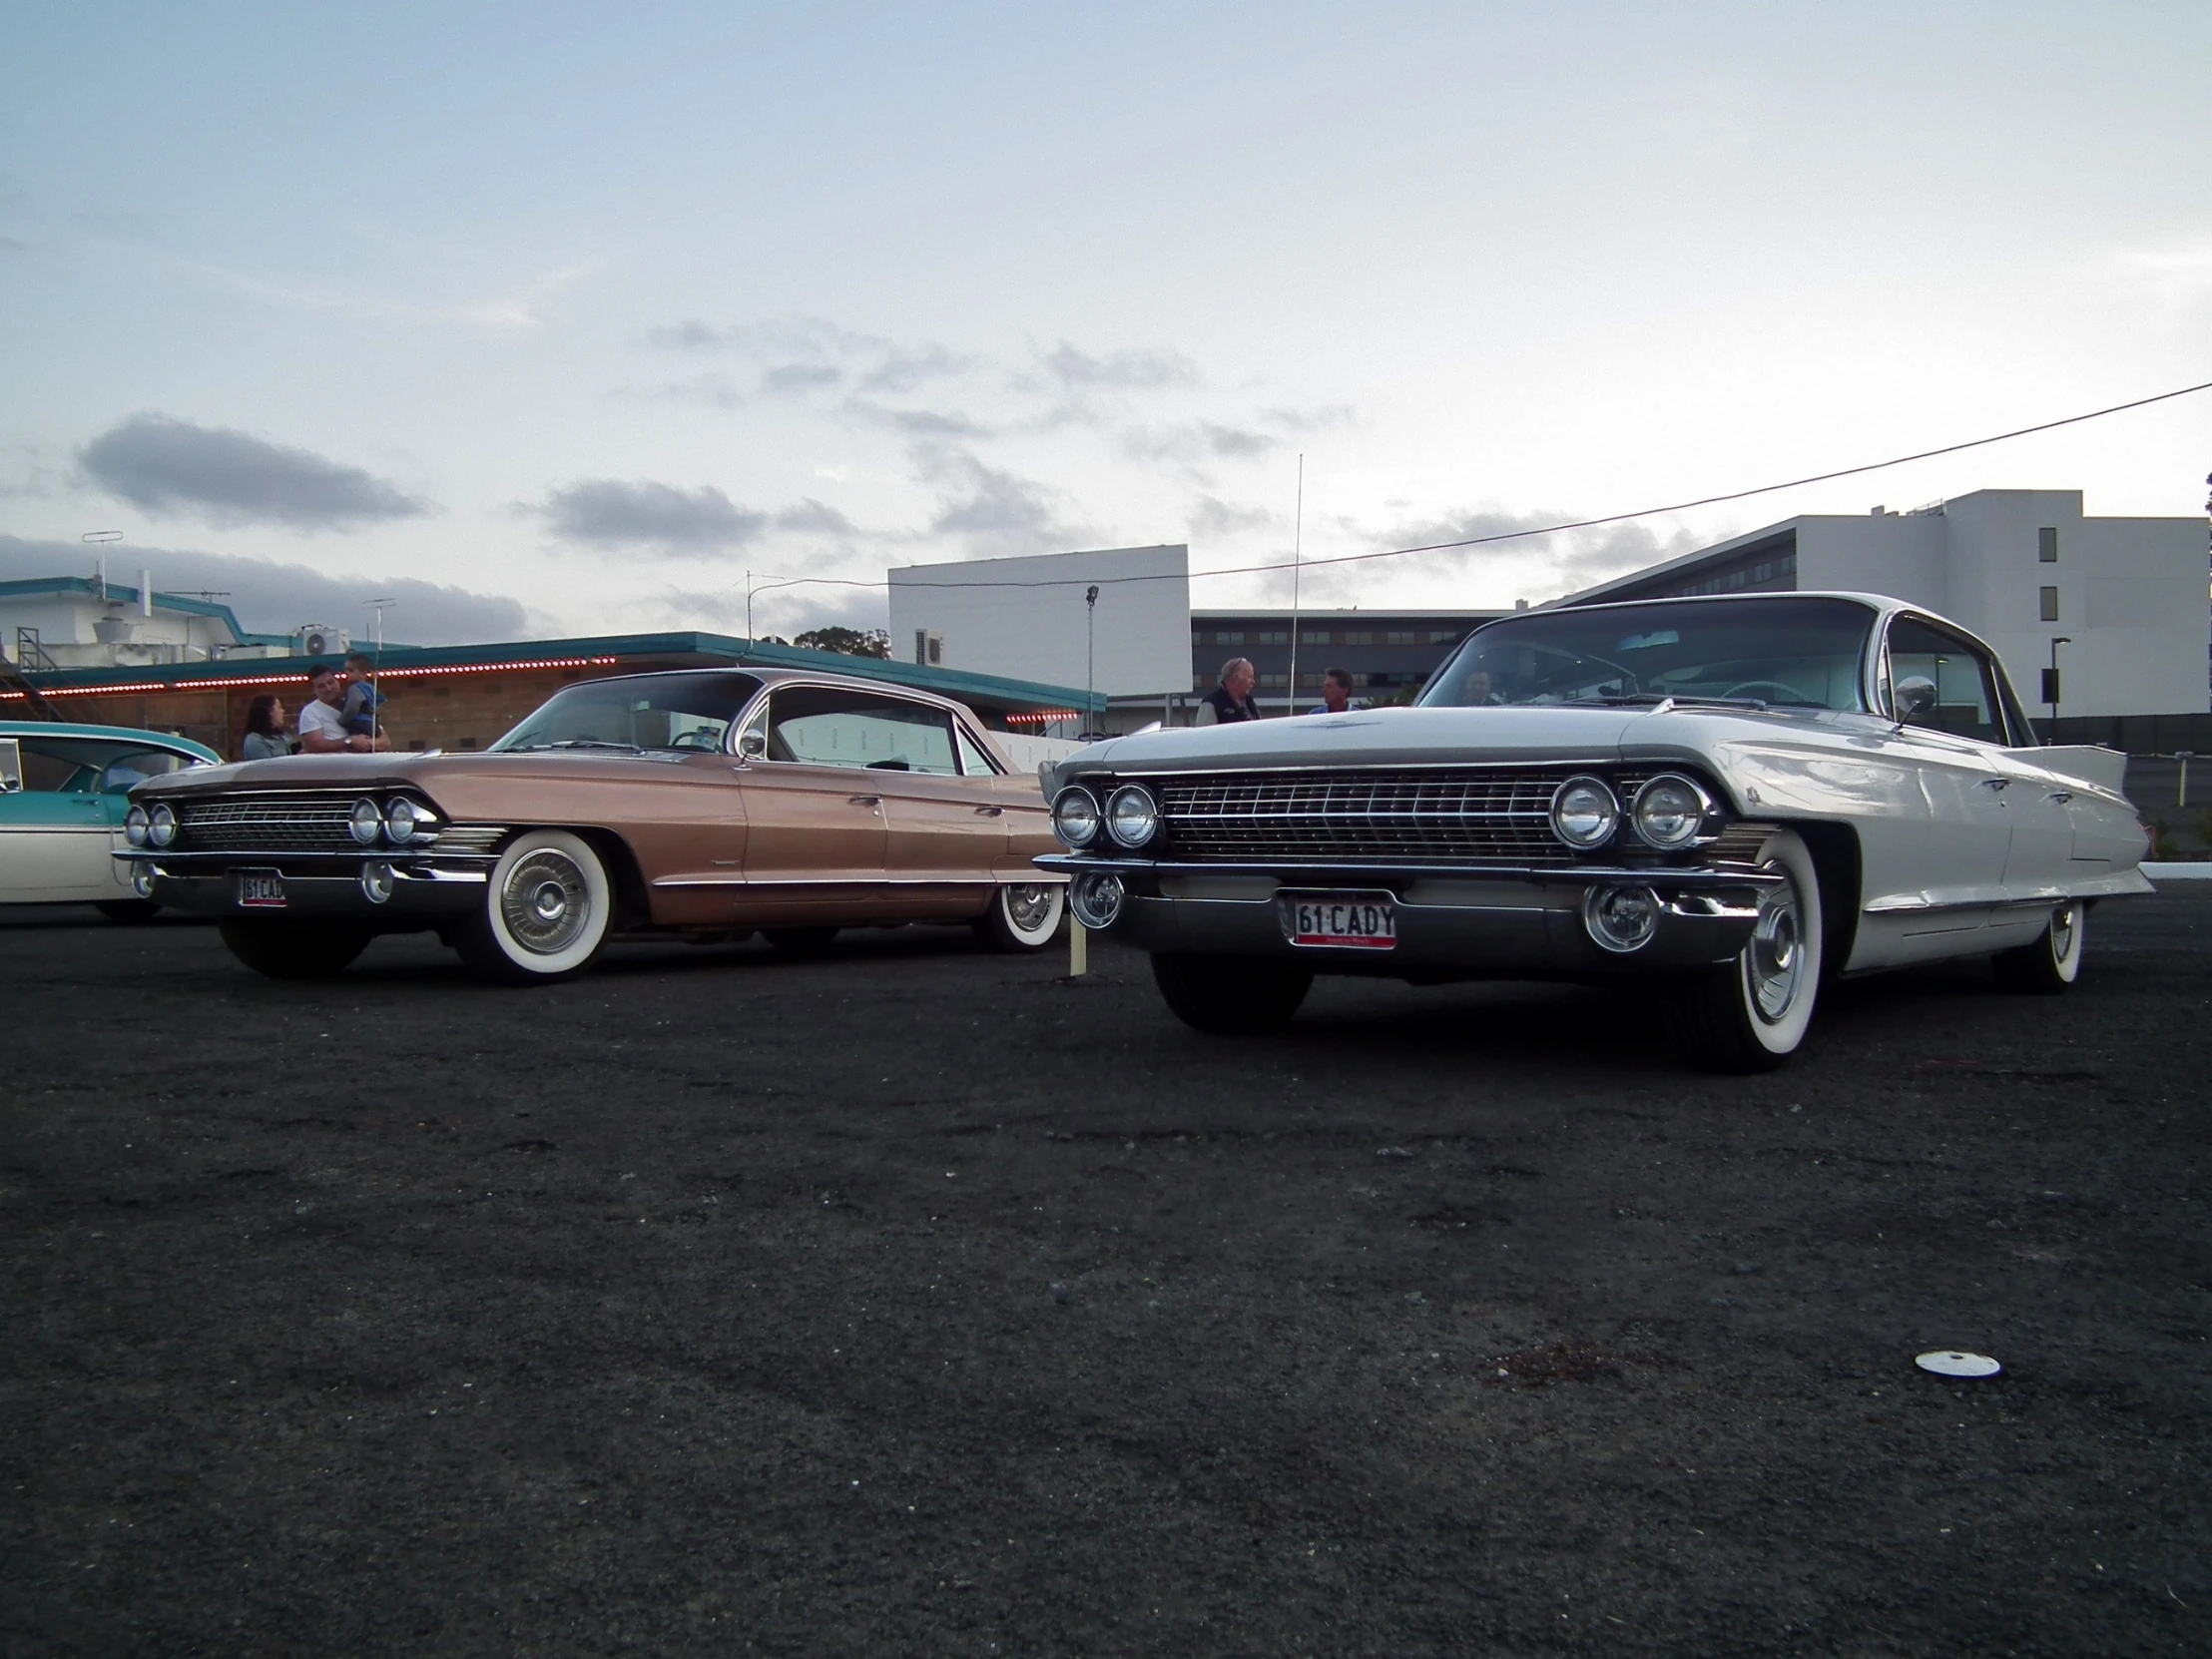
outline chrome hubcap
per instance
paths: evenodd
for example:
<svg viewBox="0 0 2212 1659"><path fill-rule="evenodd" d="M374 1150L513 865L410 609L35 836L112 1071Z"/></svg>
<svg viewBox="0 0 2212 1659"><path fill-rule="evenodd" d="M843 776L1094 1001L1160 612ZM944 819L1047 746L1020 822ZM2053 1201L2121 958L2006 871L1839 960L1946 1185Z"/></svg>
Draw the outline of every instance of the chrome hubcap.
<svg viewBox="0 0 2212 1659"><path fill-rule="evenodd" d="M1745 964L1755 1006L1762 1020L1773 1024L1786 1016L1796 1000L1805 965L1799 901L1794 882L1788 881L1763 893Z"/></svg>
<svg viewBox="0 0 2212 1659"><path fill-rule="evenodd" d="M535 851L518 861L508 875L501 892L501 910L508 932L521 947L537 954L556 954L575 942L590 919L589 892L580 868L565 855L551 848Z"/></svg>
<svg viewBox="0 0 2212 1659"><path fill-rule="evenodd" d="M1046 921L1052 910L1052 888L1044 884L1021 884L1005 888L1005 906L1008 917L1016 929L1025 932L1035 931Z"/></svg>

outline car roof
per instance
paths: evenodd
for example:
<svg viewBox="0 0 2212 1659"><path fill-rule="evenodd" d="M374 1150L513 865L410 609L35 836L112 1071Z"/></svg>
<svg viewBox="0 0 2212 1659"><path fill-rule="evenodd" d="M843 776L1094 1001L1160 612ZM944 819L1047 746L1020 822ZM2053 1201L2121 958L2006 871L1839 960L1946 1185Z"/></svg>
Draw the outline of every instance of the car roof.
<svg viewBox="0 0 2212 1659"><path fill-rule="evenodd" d="M1755 604L1807 599L1843 600L1865 605L1884 617L1904 611L1932 619L1975 639L1973 631L1928 606L1882 594L1847 590L1782 590L1751 593L1689 595L1613 600L1584 605L1553 604L1510 613L1482 626L1487 627L1540 612L1549 614L1676 605Z"/></svg>
<svg viewBox="0 0 2212 1659"><path fill-rule="evenodd" d="M782 684L826 685L867 692L887 693L927 703L974 717L971 708L957 700L934 692L893 681L809 669L736 665L652 670L573 681L562 689L648 678L749 676L767 688Z"/></svg>
<svg viewBox="0 0 2212 1659"><path fill-rule="evenodd" d="M161 748L220 763L223 758L213 750L193 740L172 734L112 726L44 721L0 721L0 737L34 738L51 737L126 742Z"/></svg>

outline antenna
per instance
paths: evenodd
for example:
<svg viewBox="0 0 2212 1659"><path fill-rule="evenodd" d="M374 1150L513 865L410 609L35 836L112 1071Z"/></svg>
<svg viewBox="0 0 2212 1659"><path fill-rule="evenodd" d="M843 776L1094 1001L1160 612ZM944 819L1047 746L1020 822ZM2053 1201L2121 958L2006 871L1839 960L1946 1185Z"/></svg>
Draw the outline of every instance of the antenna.
<svg viewBox="0 0 2212 1659"><path fill-rule="evenodd" d="M1298 675L1297 668L1300 627L1300 601L1302 566L1303 469L1303 452L1298 457L1297 491L1294 525L1293 601L1290 631L1289 695L1286 716L1295 716L1298 711Z"/></svg>
<svg viewBox="0 0 2212 1659"><path fill-rule="evenodd" d="M87 532L81 536L82 543L102 546L122 541L123 531L110 529ZM106 556L102 553L97 560L97 572L102 603L109 599Z"/></svg>
<svg viewBox="0 0 2212 1659"><path fill-rule="evenodd" d="M383 643L383 624L386 610L397 602L395 598L385 597L361 602L372 612L374 621L374 642L369 687L370 694L368 707L371 725L370 735L372 746L380 733L380 699L376 686Z"/></svg>

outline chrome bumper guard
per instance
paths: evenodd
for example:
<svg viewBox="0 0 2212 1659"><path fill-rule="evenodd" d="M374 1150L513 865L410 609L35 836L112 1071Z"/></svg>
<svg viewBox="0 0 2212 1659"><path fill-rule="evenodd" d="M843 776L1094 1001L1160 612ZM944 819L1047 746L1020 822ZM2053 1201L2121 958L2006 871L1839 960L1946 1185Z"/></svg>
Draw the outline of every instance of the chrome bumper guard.
<svg viewBox="0 0 2212 1659"><path fill-rule="evenodd" d="M147 865L153 872L152 900L183 912L220 918L246 916L356 920L396 930L433 925L478 910L497 854L439 852L435 849L367 848L356 851L129 849L111 854L128 869ZM285 901L280 910L242 905L238 876L245 871L273 871L282 877ZM373 864L390 872L389 896L378 902L367 895L362 872Z"/></svg>
<svg viewBox="0 0 2212 1659"><path fill-rule="evenodd" d="M1147 951L1301 959L1319 970L1419 977L1529 977L1646 974L1728 963L1745 947L1757 918L1760 894L1786 879L1772 870L1648 865L1382 865L1157 861L1108 855L1053 853L1034 859L1040 867L1076 880L1087 874L1118 876L1123 896L1108 935ZM1319 890L1388 892L1396 910L1396 942L1388 950L1292 944L1277 895ZM1627 952L1600 947L1584 922L1584 896L1611 888L1645 889L1656 899L1657 916L1647 941Z"/></svg>

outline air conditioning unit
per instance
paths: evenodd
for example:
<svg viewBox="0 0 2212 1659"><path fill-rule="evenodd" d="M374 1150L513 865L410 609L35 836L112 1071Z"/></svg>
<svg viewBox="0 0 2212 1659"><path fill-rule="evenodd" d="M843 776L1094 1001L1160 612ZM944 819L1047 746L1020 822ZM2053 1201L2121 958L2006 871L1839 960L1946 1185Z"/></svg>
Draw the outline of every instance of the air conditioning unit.
<svg viewBox="0 0 2212 1659"><path fill-rule="evenodd" d="M332 625L311 623L300 626L293 631L292 640L298 655L317 657L345 654L350 648L349 631Z"/></svg>
<svg viewBox="0 0 2212 1659"><path fill-rule="evenodd" d="M943 663L943 637L942 633L926 630L916 630L914 662L920 666L941 667Z"/></svg>

